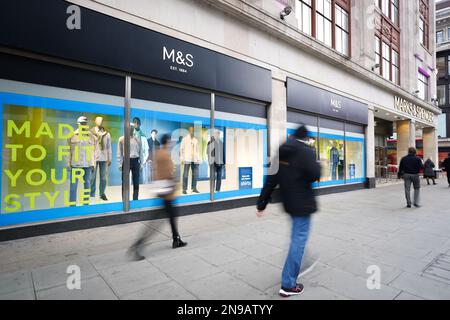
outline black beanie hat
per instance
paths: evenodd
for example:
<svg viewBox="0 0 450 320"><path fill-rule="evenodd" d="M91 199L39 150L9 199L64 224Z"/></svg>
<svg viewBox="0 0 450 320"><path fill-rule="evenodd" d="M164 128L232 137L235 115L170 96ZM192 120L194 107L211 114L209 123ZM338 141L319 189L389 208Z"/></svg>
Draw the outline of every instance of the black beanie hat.
<svg viewBox="0 0 450 320"><path fill-rule="evenodd" d="M308 133L307 129L305 125L301 125L296 131L294 135L297 139L299 139L303 140L307 137L307 133Z"/></svg>

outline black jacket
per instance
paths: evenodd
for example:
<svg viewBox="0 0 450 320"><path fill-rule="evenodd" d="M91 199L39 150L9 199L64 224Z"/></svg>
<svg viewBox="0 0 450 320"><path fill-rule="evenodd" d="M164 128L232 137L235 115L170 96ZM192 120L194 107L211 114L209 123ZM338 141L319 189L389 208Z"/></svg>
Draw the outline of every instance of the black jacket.
<svg viewBox="0 0 450 320"><path fill-rule="evenodd" d="M429 158L424 164L424 177L434 178L435 176L434 170L435 166L435 165Z"/></svg>
<svg viewBox="0 0 450 320"><path fill-rule="evenodd" d="M445 169L446 172L450 172L450 157L449 157L445 159L442 164L444 169Z"/></svg>
<svg viewBox="0 0 450 320"><path fill-rule="evenodd" d="M264 210L269 202L272 194L277 185L280 185L281 196L285 211L294 216L307 216L317 211L317 206L315 198L315 192L312 187L312 183L320 179L320 166L316 160L316 154L314 149L295 139L292 139L279 148L279 169L276 175L268 176L257 203L258 210Z"/></svg>
<svg viewBox="0 0 450 320"><path fill-rule="evenodd" d="M407 174L418 174L424 167L422 160L418 157L414 155L408 155L404 157L401 160L399 168L399 174L402 175L406 173Z"/></svg>

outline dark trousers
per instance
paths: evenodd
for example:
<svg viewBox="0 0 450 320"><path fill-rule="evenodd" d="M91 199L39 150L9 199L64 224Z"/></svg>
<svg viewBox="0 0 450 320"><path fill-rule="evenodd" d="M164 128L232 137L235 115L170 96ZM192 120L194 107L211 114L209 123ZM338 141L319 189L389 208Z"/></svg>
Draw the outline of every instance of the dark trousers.
<svg viewBox="0 0 450 320"><path fill-rule="evenodd" d="M450 171L447 171L447 180L450 187Z"/></svg>
<svg viewBox="0 0 450 320"><path fill-rule="evenodd" d="M164 204L165 210L168 215L172 231L173 241L180 237L179 236L177 225L177 219L176 210L173 205L173 201L171 200L164 199ZM154 235L159 233L154 229L158 229L162 224L158 224L155 228L146 227L143 233L131 247L134 250L139 250L145 242L147 242Z"/></svg>
<svg viewBox="0 0 450 320"><path fill-rule="evenodd" d="M133 200L138 200L139 192L139 187L140 167L139 158L130 158L130 169L132 177L133 189ZM125 171L122 171L122 195L124 191L124 179Z"/></svg>
<svg viewBox="0 0 450 320"><path fill-rule="evenodd" d="M215 190L216 192L220 192L221 188L221 184L222 178L224 164L214 164L215 176Z"/></svg>
<svg viewBox="0 0 450 320"><path fill-rule="evenodd" d="M187 190L188 179L189 173L189 169L191 169L192 173L192 179L191 186L192 190L196 190L197 189L197 185L198 175L199 165L194 163L185 163L184 165L183 180L183 184L182 188L184 192Z"/></svg>

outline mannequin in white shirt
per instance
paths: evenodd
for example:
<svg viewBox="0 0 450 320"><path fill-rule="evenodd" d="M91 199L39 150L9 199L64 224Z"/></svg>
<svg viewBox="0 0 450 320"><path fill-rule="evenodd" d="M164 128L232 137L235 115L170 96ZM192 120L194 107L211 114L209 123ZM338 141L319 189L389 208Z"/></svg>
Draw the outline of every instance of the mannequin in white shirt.
<svg viewBox="0 0 450 320"><path fill-rule="evenodd" d="M134 124L130 124L130 130L128 136L130 140L130 170L132 175L133 189L133 200L138 200L139 192L139 181L140 171L145 161L141 140L134 135L134 131L135 127ZM124 144L125 138L123 136L119 138L117 150L117 158L120 172L122 170L122 182L123 180L125 171L123 170L124 152Z"/></svg>
<svg viewBox="0 0 450 320"><path fill-rule="evenodd" d="M180 147L180 162L184 169L183 174L183 194L187 194L187 186L188 182L189 170L193 171L192 172L192 181L191 185L193 193L200 193L197 189L198 171L200 160L198 140L194 135L194 128L189 126L189 134L184 137L181 142Z"/></svg>

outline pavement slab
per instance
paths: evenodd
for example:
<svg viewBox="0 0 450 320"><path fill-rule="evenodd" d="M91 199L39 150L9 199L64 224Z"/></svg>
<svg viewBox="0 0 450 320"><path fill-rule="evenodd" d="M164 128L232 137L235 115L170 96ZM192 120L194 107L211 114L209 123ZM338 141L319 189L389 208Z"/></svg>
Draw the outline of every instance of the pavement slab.
<svg viewBox="0 0 450 320"><path fill-rule="evenodd" d="M152 299L213 299L280 299L278 292L290 237L291 219L283 210L281 204L270 204L262 218L256 218L254 206L180 217L179 228L183 239L189 243L187 247L173 250L170 226L167 220L154 220L36 237L0 243L0 300L61 299L129 299L133 300ZM448 210L450 190L444 186L422 188L422 209L407 209L404 204L402 184L374 189L327 195L318 197L320 211L313 216L311 235L306 249L319 257L319 262L314 270L298 279L305 284L305 293L294 298L300 300L392 299L400 300L435 299L450 299L450 214ZM146 259L136 263L127 254L128 248L146 229L153 232L139 251ZM81 270L81 290L69 290L66 286L68 265L78 265ZM381 285L379 290L368 290L368 266L379 266Z"/></svg>

